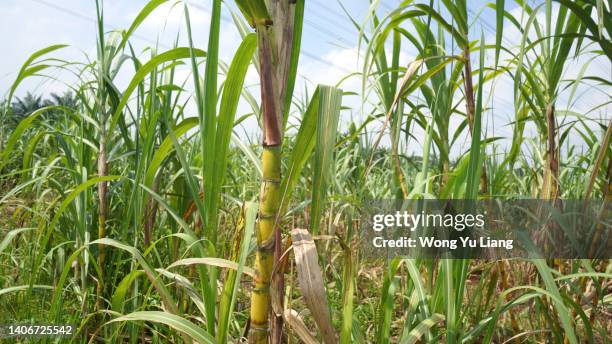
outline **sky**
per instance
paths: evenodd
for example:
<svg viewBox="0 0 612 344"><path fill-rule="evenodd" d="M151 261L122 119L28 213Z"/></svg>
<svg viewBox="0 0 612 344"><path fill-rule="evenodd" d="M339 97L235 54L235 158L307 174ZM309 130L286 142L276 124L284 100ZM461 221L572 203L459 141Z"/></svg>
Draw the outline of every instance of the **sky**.
<svg viewBox="0 0 612 344"><path fill-rule="evenodd" d="M71 47L55 54L68 59L83 60L84 54L95 55L95 0L1 0L0 7L0 37L4 46L10 48L3 54L0 66L0 95L5 93L21 65L33 51L54 44L67 44ZM335 0L308 0L304 22L303 45L300 67L304 78L314 83L334 83L347 73L355 70L357 60L348 52L354 52L357 45L357 31ZM172 0L154 12L137 31L132 41L137 50L153 45L159 40L160 50L170 48L179 32L181 42L186 45L186 35L182 6L172 6ZM147 1L139 0L128 1L106 0L104 6L107 29L126 29ZM211 0L191 0L189 4L195 46L206 47ZM228 7L235 9L231 1L226 1L223 10L220 54L222 60L229 62L240 41L240 36L232 21ZM367 1L345 1L344 5L351 14L364 15L368 7ZM65 89L62 84L40 86L41 94ZM37 84L30 84L17 94L22 94Z"/></svg>
<svg viewBox="0 0 612 344"><path fill-rule="evenodd" d="M21 65L32 52L53 44L69 44L69 48L54 52L54 56L71 61L87 61L89 56L95 56L95 0L0 0L0 41L4 47L0 65L0 95L5 95ZM296 94L300 99L305 93L312 94L315 84L334 84L352 72L361 71L363 56L359 56L358 32L340 5L340 2L359 24L364 20L369 6L369 0L306 0L304 25ZM157 45L161 51L171 48L178 35L179 45L186 46L186 34L182 5L173 6L176 2L170 1L153 12L135 33L132 42L142 61L146 61L151 53L144 48ZM489 136L511 136L511 123L514 117L511 78L505 76L496 81L493 88L485 98L492 111L486 118L485 129ZM141 0L106 0L103 5L107 30L127 28L147 1ZM190 0L189 5L195 46L205 49L207 42L211 0ZM220 45L220 58L228 64L241 39L231 19L230 9L234 9L233 1L224 1ZM475 6L470 11L471 31L477 39L482 31L487 42L494 42L494 11ZM21 97L28 91L40 94L61 93L67 88L64 83L41 78L34 78L22 84L15 94ZM583 95L571 108L580 111L585 111L609 99L610 90L597 92L587 87L576 92ZM361 95L345 97L343 104L352 107L352 111L344 112L342 117L364 119ZM596 60L588 66L586 73L611 78L610 61ZM517 47L520 40L520 32L506 25L503 42ZM351 77L339 85L345 90L360 92L361 77ZM258 93L258 78L252 67L247 76L246 84L254 94ZM406 65L413 60L416 52L405 44L400 56L401 65ZM398 4L399 0L381 0L379 7L380 13L387 13ZM119 73L116 83L120 90L126 87L132 72ZM52 76L64 82L76 82L75 76L55 71ZM610 118L610 105L591 115L601 118ZM454 148L455 153L465 151L470 144L465 138ZM250 135L256 128L255 122L243 123L243 131ZM507 9L517 15L521 10L513 1L507 1ZM578 73L584 60L580 60L573 66L568 66L569 73ZM422 149L417 139L409 150L416 154ZM239 109L239 115L249 110L243 103ZM451 130L462 121L456 115ZM413 134L418 138L424 134L416 128ZM186 68L178 77L189 78Z"/></svg>

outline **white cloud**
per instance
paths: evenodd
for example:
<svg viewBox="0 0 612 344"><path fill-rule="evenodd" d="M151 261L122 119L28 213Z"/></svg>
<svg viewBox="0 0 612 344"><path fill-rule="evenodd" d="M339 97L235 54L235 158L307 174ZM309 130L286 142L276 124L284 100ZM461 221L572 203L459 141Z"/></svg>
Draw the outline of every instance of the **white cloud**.
<svg viewBox="0 0 612 344"><path fill-rule="evenodd" d="M5 0L0 3L0 30L3 34L3 43L10 48L5 50L0 68L0 93L4 94L14 78L19 67L33 51L57 43L69 43L71 47L52 53L53 56L72 61L86 61L82 52L95 56L95 7L93 2L70 0L58 2L56 6L67 9L72 13L33 1ZM359 58L357 47L322 46L321 42L304 44L299 67L295 93L298 98L303 97L306 86L310 95L317 84L335 84L352 72L362 73L363 56ZM186 46L186 31L182 3L171 2L161 6L148 18L136 32L132 42L143 63L149 59L150 53L142 50L159 39L161 51L173 46L179 32L179 45ZM512 127L508 125L514 120L513 97L513 81L507 74L497 78L493 84L488 84L485 93L486 106L493 108L485 115L486 129L490 136L510 136ZM105 16L107 28L127 28L146 2L106 1L105 6ZM206 49L209 29L210 3L192 2L189 7L195 46ZM600 92L585 84L574 92L578 100L569 104L570 110L585 113L598 104L609 101L610 90L599 87ZM344 90L359 94L345 97L343 105L352 107L353 113L343 112L343 119L353 118L358 122L363 120L361 91L362 83L361 75L355 75L343 81L339 86ZM220 58L229 64L241 40L225 9L220 40ZM17 94L22 95L27 90L39 93L59 92L66 88L63 83L47 81L41 84L42 78L34 78L24 83ZM605 58L597 58L586 68L585 75L593 75L605 78L610 76L610 61ZM510 22L505 21L504 42L513 44L515 54L522 34ZM575 78L590 56L586 55L567 63L564 78ZM252 67L248 72L245 84L257 100L259 96L259 81L256 71ZM415 52L409 43L404 42L399 63L403 66L414 59ZM134 71L127 63L117 81L120 89L124 88ZM177 72L177 79L189 78L186 87L189 93L193 89L187 60L187 65L180 67ZM571 87L563 91L557 102L558 108L567 108ZM610 104L588 115L599 118L610 118ZM69 83L78 81L73 75L56 71L50 74ZM239 115L250 112L251 108L242 102L239 108ZM314 40L306 24L303 42ZM510 10L517 18L521 18L522 8L516 7ZM454 115L451 125L456 127L462 118ZM510 55L502 51L501 64L506 63ZM249 132L257 132L256 124L248 122ZM487 64L491 64L493 52L489 51L486 56ZM492 33L485 37L489 44L496 40ZM537 19L543 24L544 15L542 10ZM381 126L380 122L372 124L370 131ZM529 126L528 135L536 135L533 127ZM372 108L367 103L363 112L367 113ZM420 138L423 134L415 129L414 134ZM475 52L473 59L476 70L477 56ZM376 96L372 93L368 95L373 102ZM494 86L492 93L488 91L490 86ZM523 15L523 23L528 19Z"/></svg>

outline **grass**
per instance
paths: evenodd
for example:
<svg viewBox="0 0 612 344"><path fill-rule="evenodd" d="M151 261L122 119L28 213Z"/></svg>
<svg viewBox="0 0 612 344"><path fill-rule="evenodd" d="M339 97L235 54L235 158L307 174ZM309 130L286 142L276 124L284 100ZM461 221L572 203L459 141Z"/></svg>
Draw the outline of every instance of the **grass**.
<svg viewBox="0 0 612 344"><path fill-rule="evenodd" d="M485 5L496 12L495 34L491 40L473 24L475 5L466 1L404 2L385 13L374 0L367 14L346 13L353 22L364 66L351 76L361 80L363 119L345 119L355 93L336 86L318 85L313 93L298 94L296 85L305 2L236 1L239 11L232 15L243 37L228 65L219 58L222 0L213 0L207 49L194 47L188 3L182 4L188 45L162 50L154 46L138 56L130 43L132 33L167 0L149 0L126 31L106 32L103 2L96 1L97 53L86 62L56 60L53 55L65 45L54 45L35 52L23 63L0 108L0 322L71 323L78 327L73 342L180 342L225 343L247 338L250 342L401 343L508 343L512 342L603 343L610 341L611 270L608 259L544 260L410 259L366 260L359 248L359 218L371 199L593 199L608 205L612 197L609 100L584 113L575 105L581 85L605 93L611 86L606 76L586 75L586 67L569 79L571 62L603 60L610 66L610 8L600 1L517 2L521 12L509 11L504 0ZM47 104L19 117L13 105L25 79L42 77L61 67L81 76L78 84L67 84L75 102ZM515 117L508 125L512 132L495 138L485 131L494 111L496 81L511 79ZM253 144L236 130L248 117L254 117L262 144ZM244 84L249 67L258 72L261 90L253 95ZM518 46L508 46L503 34L513 28L522 34ZM117 67L130 76L126 89L116 87ZM407 65L400 64L400 54L410 48L418 53ZM450 151L464 139L468 149L455 157ZM179 70L189 72L187 80L178 80ZM421 147L421 154L411 155L411 147ZM601 217L610 219L605 205Z"/></svg>

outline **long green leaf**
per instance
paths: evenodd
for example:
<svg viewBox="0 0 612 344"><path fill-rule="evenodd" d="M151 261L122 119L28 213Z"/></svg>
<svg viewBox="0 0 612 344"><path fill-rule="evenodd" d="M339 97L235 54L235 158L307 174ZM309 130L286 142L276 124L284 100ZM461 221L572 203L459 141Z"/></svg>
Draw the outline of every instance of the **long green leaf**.
<svg viewBox="0 0 612 344"><path fill-rule="evenodd" d="M167 2L169 0L151 0L144 6L133 21L128 30L122 33L122 40L119 45L117 50L121 50L126 44L133 33L152 12L161 5Z"/></svg>
<svg viewBox="0 0 612 344"><path fill-rule="evenodd" d="M441 314L435 313L430 317L425 319L414 328L407 336L407 337L400 341L401 344L413 344L417 343L426 332L432 327L438 323L444 321L445 317Z"/></svg>
<svg viewBox="0 0 612 344"><path fill-rule="evenodd" d="M270 16L267 9L266 5L265 0L236 0L236 3L243 14L252 27L254 27L257 25L264 25L270 20Z"/></svg>
<svg viewBox="0 0 612 344"><path fill-rule="evenodd" d="M316 142L314 160L314 171L312 191L311 216L310 230L313 235L319 234L319 228L327 190L328 181L332 174L333 164L333 153L336 141L336 136L342 98L342 90L329 86L320 85L319 101Z"/></svg>
<svg viewBox="0 0 612 344"><path fill-rule="evenodd" d="M30 76L34 75L38 72L49 67L48 65L40 65L32 67L33 64L36 59L54 51L67 47L68 45L61 44L57 44L39 50L34 53L25 61L20 70L16 79L11 86L9 93L7 97L7 103L11 104L10 103L15 92L17 88L24 79Z"/></svg>
<svg viewBox="0 0 612 344"><path fill-rule="evenodd" d="M95 245L95 244L111 246L125 251L131 254L134 259L140 264L152 284L158 292L163 302L166 309L173 314L178 314L177 302L174 299L163 282L160 280L159 276L142 255L139 250L133 247L109 238L103 238L92 241L89 245Z"/></svg>
<svg viewBox="0 0 612 344"><path fill-rule="evenodd" d="M503 31L505 4L505 0L496 0L496 29L495 58L495 67L497 68L498 63L501 49L502 45Z"/></svg>
<svg viewBox="0 0 612 344"><path fill-rule="evenodd" d="M2 158L0 162L0 170L8 164L9 159L12 155L18 140L22 138L24 132L32 126L37 118L44 113L52 110L63 109L63 107L59 106L47 106L36 110L33 112L19 123L8 139L5 147L2 152Z"/></svg>
<svg viewBox="0 0 612 344"><path fill-rule="evenodd" d="M290 155L287 170L283 177L281 185L281 204L279 208L279 214L284 214L291 199L292 194L303 169L306 163L309 159L314 149L316 140L317 117L319 106L320 92L320 88L317 87L304 114L296 136L294 148Z"/></svg>
<svg viewBox="0 0 612 344"><path fill-rule="evenodd" d="M160 65L167 62L179 59L188 58L191 56L191 49L183 47L181 48L175 48L157 55L140 67L132 78L121 98L112 117L111 125L109 127L108 132L113 132L115 127L118 123L119 119L133 92L140 83L154 70ZM193 49L194 54L199 57L204 57L207 55L204 51L198 49Z"/></svg>
<svg viewBox="0 0 612 344"><path fill-rule="evenodd" d="M138 311L140 312L135 312L113 319L108 323L127 321L146 321L164 324L188 336L192 339L200 343L206 343L215 344L215 339L210 334L186 319L176 315L164 312L156 311Z"/></svg>
<svg viewBox="0 0 612 344"><path fill-rule="evenodd" d="M173 145L171 137L167 136L159 146L152 159L148 167L145 175L144 184L145 185L150 188L153 184L154 179L157 172L159 168L163 162L167 157L173 149ZM198 124L198 119L193 117L186 119L179 124L177 126L174 132L177 137L181 137L182 136Z"/></svg>
<svg viewBox="0 0 612 344"><path fill-rule="evenodd" d="M209 160L212 171L212 176L211 189L206 189L209 193L210 210L209 217L212 221L211 225L216 226L218 211L217 207L220 197L220 191L223 184L227 169L229 145L238 105L246 74L257 45L257 38L255 34L249 34L243 40L236 53L228 71L221 99L220 111L218 120L218 124L215 136L216 140L214 147L214 152L210 152L211 158ZM215 240L214 235L211 240Z"/></svg>

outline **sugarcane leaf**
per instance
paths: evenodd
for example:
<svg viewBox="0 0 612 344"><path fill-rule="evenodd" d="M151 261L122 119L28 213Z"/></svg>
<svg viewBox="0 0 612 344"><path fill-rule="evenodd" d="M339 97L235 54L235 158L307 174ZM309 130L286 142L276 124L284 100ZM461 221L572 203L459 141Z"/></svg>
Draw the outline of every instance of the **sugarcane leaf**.
<svg viewBox="0 0 612 344"><path fill-rule="evenodd" d="M445 320L444 315L436 313L420 322L413 330L411 330L405 338L398 343L403 344L414 344L420 341L421 337L432 327L441 322Z"/></svg>
<svg viewBox="0 0 612 344"><path fill-rule="evenodd" d="M6 101L10 104L15 91L22 81L26 78L30 76L34 75L38 72L51 66L48 65L39 65L37 66L33 65L36 59L52 52L69 46L61 43L56 45L52 45L34 52L24 63L21 68L15 80L11 86Z"/></svg>
<svg viewBox="0 0 612 344"><path fill-rule="evenodd" d="M97 183L105 181L111 181L120 179L120 176L98 176L90 179L80 184L71 191L62 202L48 226L44 227L45 223L41 223L40 243L40 247L45 248L49 241L51 235L64 212L72 202L78 195ZM42 252L38 252L32 260L31 286L36 279L41 268L41 263L44 256Z"/></svg>
<svg viewBox="0 0 612 344"><path fill-rule="evenodd" d="M125 301L126 296L132 283L139 277L145 274L143 270L133 270L123 278L116 288L112 296L111 301L111 309L119 313L123 313L123 309Z"/></svg>
<svg viewBox="0 0 612 344"><path fill-rule="evenodd" d="M215 344L215 339L210 334L188 320L179 316L165 312L157 311L138 311L113 319L108 323L128 321L146 321L164 324L186 335L190 338L200 343L206 343Z"/></svg>
<svg viewBox="0 0 612 344"><path fill-rule="evenodd" d="M145 174L144 185L150 188L153 184L154 179L157 172L162 163L166 159L173 149L173 145L171 137L167 136L158 147L153 156ZM198 119L193 117L184 120L175 128L174 132L177 137L181 137L198 124Z"/></svg>
<svg viewBox="0 0 612 344"><path fill-rule="evenodd" d="M175 48L155 56L137 70L124 92L118 105L112 117L111 124L108 130L109 132L113 132L115 127L119 120L119 119L133 92L136 88L151 72L160 65L166 62L172 61L177 59L188 58L191 56L191 48L182 47L180 48ZM197 57L202 57L207 56L205 52L195 48L193 52Z"/></svg>
<svg viewBox="0 0 612 344"><path fill-rule="evenodd" d="M227 74L222 96L215 138L216 140L213 156L211 160L212 166L212 180L209 198L212 202L213 209L219 200L221 187L223 184L227 168L229 145L238 105L246 74L257 45L257 38L255 34L249 34L243 40L235 54Z"/></svg>
<svg viewBox="0 0 612 344"><path fill-rule="evenodd" d="M551 270L544 259L532 259L531 261L536 267L543 281L547 291L549 292L552 299L554 308L555 308L560 319L565 332L565 336L571 344L576 344L578 343L572 323L573 323L570 310L566 306L563 301L558 287L554 280Z"/></svg>
<svg viewBox="0 0 612 344"><path fill-rule="evenodd" d="M11 293L20 291L27 290L30 288L35 289L49 290L53 290L54 288L53 286L47 285L32 285L34 286L26 285L19 285L21 286L16 286L8 287L0 289L0 296Z"/></svg>
<svg viewBox="0 0 612 344"><path fill-rule="evenodd" d="M236 271L228 271L227 277L224 285L222 298L219 307L219 316L217 338L219 342L227 342L227 334L229 329L229 325L234 315L234 309L243 272L245 268L246 260L250 250L252 238L255 228L258 206L256 202L245 202L244 207L244 213L241 215L244 219L244 230L237 233L236 237L241 237L242 239L237 249L239 250L238 263Z"/></svg>
<svg viewBox="0 0 612 344"><path fill-rule="evenodd" d="M90 242L90 245L102 245L111 246L125 251L131 254L133 257L143 269L146 275L159 294L167 311L171 313L164 313L167 314L178 314L179 312L176 301L163 282L155 271L140 252L139 250L134 247L109 238L102 238Z"/></svg>
<svg viewBox="0 0 612 344"><path fill-rule="evenodd" d="M239 148L247 157L255 168L259 176L262 177L263 175L263 170L261 161L259 159L251 147L248 145L236 135L232 132L231 138L231 142Z"/></svg>
<svg viewBox="0 0 612 344"><path fill-rule="evenodd" d="M128 30L122 33L122 41L118 46L118 50L121 50L126 44L133 33L152 12L161 5L167 2L169 0L151 0L144 6L133 21Z"/></svg>
<svg viewBox="0 0 612 344"><path fill-rule="evenodd" d="M500 52L502 47L503 29L504 22L505 0L496 0L495 6L496 14L496 31L495 54L495 67L496 69L499 61Z"/></svg>
<svg viewBox="0 0 612 344"><path fill-rule="evenodd" d="M311 216L310 230L316 236L319 232L319 228L327 191L327 185L333 169L333 153L335 146L337 129L342 98L342 90L329 86L319 86L320 91L319 96L319 102L316 143L314 155L314 171L312 191Z"/></svg>
<svg viewBox="0 0 612 344"><path fill-rule="evenodd" d="M168 270L178 266L201 265L199 264L211 266L220 267L231 269L237 271L240 267L238 263L236 262L220 258L210 257L206 257L202 258L187 258L176 261L168 266ZM255 271L251 268L243 266L242 269L244 274L246 274L251 277L255 277Z"/></svg>
<svg viewBox="0 0 612 344"><path fill-rule="evenodd" d="M10 231L6 233L5 237L0 242L0 253L2 253L6 247L8 247L11 242L18 234L32 230L37 228L18 228Z"/></svg>
<svg viewBox="0 0 612 344"><path fill-rule="evenodd" d="M270 16L264 0L236 0L237 5L251 26L254 27L258 25L264 25L270 20Z"/></svg>
<svg viewBox="0 0 612 344"><path fill-rule="evenodd" d="M317 87L304 114L296 136L294 148L290 156L286 172L284 173L281 185L281 203L279 209L279 214L284 214L287 208L296 184L306 163L309 159L314 149L316 139L317 117L319 106L320 92L320 88Z"/></svg>
<svg viewBox="0 0 612 344"><path fill-rule="evenodd" d="M283 119L283 128L285 128L289 117L290 108L293 97L293 93L297 76L297 71L300 54L302 38L302 32L304 13L305 0L297 0L295 3L293 13L294 18L293 21L293 27L291 57L289 67L288 78L286 84L286 90L283 110L284 108Z"/></svg>
<svg viewBox="0 0 612 344"><path fill-rule="evenodd" d="M293 309L286 309L283 313L283 318L289 326L290 329L297 334L300 339L306 344L315 344L319 343L316 338L312 335L304 322L300 316L298 312Z"/></svg>
<svg viewBox="0 0 612 344"><path fill-rule="evenodd" d="M61 110L66 108L60 106L47 106L36 110L19 122L19 123L9 137L2 152L0 163L0 170L8 164L9 160L12 156L16 145L18 141L22 138L25 131L33 126L35 120L41 115L46 112L54 110Z"/></svg>

